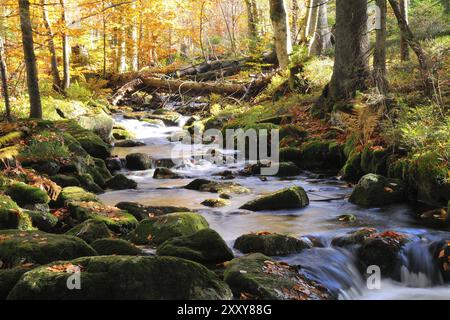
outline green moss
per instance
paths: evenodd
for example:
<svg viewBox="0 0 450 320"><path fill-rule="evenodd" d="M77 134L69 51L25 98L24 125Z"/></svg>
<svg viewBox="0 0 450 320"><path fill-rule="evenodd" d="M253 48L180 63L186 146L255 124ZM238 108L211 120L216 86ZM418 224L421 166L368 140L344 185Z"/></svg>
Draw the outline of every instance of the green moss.
<svg viewBox="0 0 450 320"><path fill-rule="evenodd" d="M299 167L292 162L282 162L277 165L279 165L279 169L276 175L280 177L287 177L299 175L302 171Z"/></svg>
<svg viewBox="0 0 450 320"><path fill-rule="evenodd" d="M288 147L280 149L280 161L286 162L290 162L297 163L301 157L302 155L300 148L292 147Z"/></svg>
<svg viewBox="0 0 450 320"><path fill-rule="evenodd" d="M30 270L35 266L31 265L28 265L26 266L19 266L14 268L8 269L0 269L0 300L6 300L9 293L20 279L22 275Z"/></svg>
<svg viewBox="0 0 450 320"><path fill-rule="evenodd" d="M126 234L135 228L138 222L134 216L118 208L106 206L97 202L70 202L69 205L70 214L72 218L80 222L90 219L101 222L104 222L109 229L114 232Z"/></svg>
<svg viewBox="0 0 450 320"><path fill-rule="evenodd" d="M84 221L73 228L66 232L66 235L75 236L81 239L90 244L96 240L110 237L113 235L104 222L95 220L94 219L90 219Z"/></svg>
<svg viewBox="0 0 450 320"><path fill-rule="evenodd" d="M106 182L106 187L113 190L115 190L136 189L138 185L136 181L133 180L126 177L125 175L121 174L117 174L112 178L107 181Z"/></svg>
<svg viewBox="0 0 450 320"><path fill-rule="evenodd" d="M231 288L234 294L239 297L242 294L250 295L253 299L264 300L313 300L330 299L330 296L325 288L314 282L299 274L297 269L286 265L281 265L265 255L257 253L233 259L225 271L224 278Z"/></svg>
<svg viewBox="0 0 450 320"><path fill-rule="evenodd" d="M134 245L129 242L125 240L119 239L106 238L104 239L100 239L95 241L91 244L94 249L101 255L114 255L133 256L142 254L142 251Z"/></svg>
<svg viewBox="0 0 450 320"><path fill-rule="evenodd" d="M27 210L23 211L29 216L32 222L33 227L37 228L39 230L46 232L50 232L54 231L59 221L58 218L49 212L31 211Z"/></svg>
<svg viewBox="0 0 450 320"><path fill-rule="evenodd" d="M50 177L50 179L60 186L64 188L64 187L68 187L73 186L80 187L81 185L80 181L76 178L77 177L67 175L59 174L60 175L55 175Z"/></svg>
<svg viewBox="0 0 450 320"><path fill-rule="evenodd" d="M209 226L206 220L201 215L193 213L174 213L151 218L147 220L142 220L134 231L130 234L130 238L133 243L141 245L149 244L152 245L158 245L170 239L175 237L192 235L194 233Z"/></svg>
<svg viewBox="0 0 450 320"><path fill-rule="evenodd" d="M311 141L301 146L301 152L300 157L294 162L302 168L313 170L316 169L333 169L337 170L341 169L345 162L345 157L343 151L343 146L339 144L334 141Z"/></svg>
<svg viewBox="0 0 450 320"><path fill-rule="evenodd" d="M138 203L130 202L120 202L115 206L130 213L139 221L155 216L159 216L172 213L181 212L193 212L189 209L184 207L162 206L146 206Z"/></svg>
<svg viewBox="0 0 450 320"><path fill-rule="evenodd" d="M365 174L371 173L383 175L387 176L387 160L390 154L387 150L381 149L376 149L374 150L370 147L365 147L361 155L361 168Z"/></svg>
<svg viewBox="0 0 450 320"><path fill-rule="evenodd" d="M79 187L65 187L67 188L63 188L58 198L57 202L61 205L66 205L72 202L99 202L99 198L94 194L86 191L83 189Z"/></svg>
<svg viewBox="0 0 450 320"><path fill-rule="evenodd" d="M76 259L70 262L73 266L82 266L81 279L82 290L68 290L66 283L71 274L61 267L62 261L35 269L25 274L7 297L12 300L20 299L59 300L96 300L100 299L117 300L129 299L134 300L224 300L231 299L231 292L227 285L218 279L216 275L198 263L172 257L141 257L119 256L101 256ZM60 268L61 272L51 271ZM56 265L56 268L48 268Z"/></svg>
<svg viewBox="0 0 450 320"><path fill-rule="evenodd" d="M290 187L268 195L262 196L241 206L241 209L251 210L252 211L275 210L302 208L309 205L309 200L307 195L304 189L298 185L294 187Z"/></svg>
<svg viewBox="0 0 450 320"><path fill-rule="evenodd" d="M342 179L346 181L357 182L364 174L364 173L361 167L361 153L354 153L348 158L346 163L341 171L342 175Z"/></svg>
<svg viewBox="0 0 450 320"><path fill-rule="evenodd" d="M368 174L361 178L361 179L355 187L349 200L352 203L364 206L381 206L401 202L405 200L405 185L403 181L396 179L388 179L382 176L373 174Z"/></svg>
<svg viewBox="0 0 450 320"><path fill-rule="evenodd" d="M200 203L203 205L209 207L215 208L224 207L230 204L231 203L227 200L218 198L220 199L207 199Z"/></svg>
<svg viewBox="0 0 450 320"><path fill-rule="evenodd" d="M91 174L86 173L77 176L78 179L81 187L87 191L92 193L99 194L103 192L104 191L95 181Z"/></svg>
<svg viewBox="0 0 450 320"><path fill-rule="evenodd" d="M82 240L76 237L46 233L39 231L0 230L1 241L0 242L0 259L8 266L12 267L20 264L27 263L45 264L53 261L62 260L68 260L84 256L89 256L96 255L96 252Z"/></svg>
<svg viewBox="0 0 450 320"><path fill-rule="evenodd" d="M27 205L31 205L41 203L49 203L50 199L46 192L42 189L25 184L20 182L9 186L6 190L6 194L10 196L15 202L22 206Z"/></svg>
<svg viewBox="0 0 450 320"><path fill-rule="evenodd" d="M0 229L9 229L28 230L32 229L32 223L30 217L22 211L14 201L9 197L4 195L0 195Z"/></svg>
<svg viewBox="0 0 450 320"><path fill-rule="evenodd" d="M307 242L307 241L284 235L273 233L253 234L255 233L241 236L235 242L234 247L243 253L261 253L270 256L278 256L287 255L300 252L307 248L311 248L311 244Z"/></svg>
<svg viewBox="0 0 450 320"><path fill-rule="evenodd" d="M179 237L168 240L158 247L157 254L161 256L172 256L194 261L205 264L215 264L227 261L233 259L233 254L225 242L216 231L208 228L199 231L191 235Z"/></svg>
<svg viewBox="0 0 450 320"><path fill-rule="evenodd" d="M284 125L280 127L279 137L280 139L281 140L287 137L291 137L297 139L305 139L308 135L307 131L302 127L298 125L290 124L288 125Z"/></svg>
<svg viewBox="0 0 450 320"><path fill-rule="evenodd" d="M250 190L236 183L230 182L221 182L204 179L196 179L184 187L185 188L190 190L194 190L198 191L216 193L238 193L236 194L248 193Z"/></svg>
<svg viewBox="0 0 450 320"><path fill-rule="evenodd" d="M118 140L134 139L135 137L135 135L128 131L124 129L120 129L114 128L112 132L113 132L113 137Z"/></svg>

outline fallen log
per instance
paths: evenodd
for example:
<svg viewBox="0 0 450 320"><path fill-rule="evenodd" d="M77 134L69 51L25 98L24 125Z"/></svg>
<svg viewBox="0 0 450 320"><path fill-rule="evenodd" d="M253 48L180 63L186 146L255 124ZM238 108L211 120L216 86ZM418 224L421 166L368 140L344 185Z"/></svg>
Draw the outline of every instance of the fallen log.
<svg viewBox="0 0 450 320"><path fill-rule="evenodd" d="M129 82L124 85L119 89L116 92L110 99L110 103L113 105L117 105L125 96L130 95L137 91L144 89L145 86L143 82L140 78L138 78Z"/></svg>

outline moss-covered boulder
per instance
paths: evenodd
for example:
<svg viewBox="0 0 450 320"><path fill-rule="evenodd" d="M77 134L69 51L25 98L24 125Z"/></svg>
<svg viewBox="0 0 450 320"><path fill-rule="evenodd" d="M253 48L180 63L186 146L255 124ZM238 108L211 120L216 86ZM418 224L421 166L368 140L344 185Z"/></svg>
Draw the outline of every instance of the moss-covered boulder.
<svg viewBox="0 0 450 320"><path fill-rule="evenodd" d="M132 148L136 147L145 146L146 144L142 142L134 140L121 140L123 141L119 141L115 142L115 147L126 148Z"/></svg>
<svg viewBox="0 0 450 320"><path fill-rule="evenodd" d="M152 217L159 216L172 213L181 212L193 212L189 209L184 207L164 206L148 206L137 203L131 202L121 202L117 204L116 203L116 207L126 211L131 214L139 221Z"/></svg>
<svg viewBox="0 0 450 320"><path fill-rule="evenodd" d="M134 216L125 211L115 207L109 206L96 202L71 202L69 205L70 216L77 221L80 222L91 219L97 221L104 222L109 229L114 232L124 234L128 233L137 226L138 222Z"/></svg>
<svg viewBox="0 0 450 320"><path fill-rule="evenodd" d="M57 226L59 222L58 218L56 216L49 212L35 211L28 210L24 210L25 214L27 214L30 218L32 222L33 227L45 232L50 232L54 231Z"/></svg>
<svg viewBox="0 0 450 320"><path fill-rule="evenodd" d="M300 148L292 147L288 147L284 148L281 148L280 151L280 156L279 154L280 161L284 162L288 162L297 163L298 161L298 159L300 159L302 155L302 152Z"/></svg>
<svg viewBox="0 0 450 320"><path fill-rule="evenodd" d="M103 188L98 185L95 181L91 174L86 173L86 174L77 175L77 178L80 182L80 186L87 191L95 194L99 194L104 192ZM99 182L104 183L103 179Z"/></svg>
<svg viewBox="0 0 450 320"><path fill-rule="evenodd" d="M274 210L292 209L305 207L309 205L309 199L304 189L298 185L294 187L290 187L268 195L262 196L241 206L241 210L242 209L253 211Z"/></svg>
<svg viewBox="0 0 450 320"><path fill-rule="evenodd" d="M32 229L32 223L30 217L26 214L23 211L10 197L4 195L0 195L0 229L9 229L28 230Z"/></svg>
<svg viewBox="0 0 450 320"><path fill-rule="evenodd" d="M299 167L292 162L282 162L278 164L279 168L277 173L276 176L282 177L286 177L295 176L299 175L302 171Z"/></svg>
<svg viewBox="0 0 450 320"><path fill-rule="evenodd" d="M46 264L53 261L62 260L68 260L85 256L92 256L98 254L86 242L76 237L64 235L51 234L39 231L4 230L0 232L0 259L6 267L13 267L25 263Z"/></svg>
<svg viewBox="0 0 450 320"><path fill-rule="evenodd" d="M109 189L116 190L137 189L138 184L137 183L137 182L133 180L126 177L126 176L122 174L118 174L106 182L105 186Z"/></svg>
<svg viewBox="0 0 450 320"><path fill-rule="evenodd" d="M31 186L21 182L10 185L7 189L5 193L11 197L15 202L21 206L31 205L43 203L49 203L50 199L47 193L43 190L37 187Z"/></svg>
<svg viewBox="0 0 450 320"><path fill-rule="evenodd" d="M340 235L334 238L331 243L333 246L342 247L361 245L366 239L367 238L379 232L376 229L372 228L362 228L355 231L352 231L343 235Z"/></svg>
<svg viewBox="0 0 450 320"><path fill-rule="evenodd" d="M93 157L103 159L110 157L112 148L109 144L105 142L97 135L93 132L89 130L83 129L77 125L72 124L69 128L69 132L78 142L87 153Z"/></svg>
<svg viewBox="0 0 450 320"><path fill-rule="evenodd" d="M387 174L387 163L389 156L393 153L388 150L380 147L374 147L366 146L363 150L361 154L361 168L363 172L368 174L371 173L386 176Z"/></svg>
<svg viewBox="0 0 450 320"><path fill-rule="evenodd" d="M57 175L51 176L50 179L60 186L64 188L67 187L75 186L77 187L81 187L81 182L76 177L68 175L59 174Z"/></svg>
<svg viewBox="0 0 450 320"><path fill-rule="evenodd" d="M84 221L73 228L66 232L66 235L75 236L82 239L86 242L90 244L96 240L105 238L109 238L113 236L112 232L109 229L104 222L91 219Z"/></svg>
<svg viewBox="0 0 450 320"><path fill-rule="evenodd" d="M0 269L0 300L6 300L9 293L17 283L23 274L31 270L35 266L32 264L21 265L13 268L7 269Z"/></svg>
<svg viewBox="0 0 450 320"><path fill-rule="evenodd" d="M259 233L253 233L244 235L235 240L234 247L243 253L261 253L270 256L282 256L300 252L305 249L311 248L312 244L310 241L304 240L289 236L273 233L261 232Z"/></svg>
<svg viewBox="0 0 450 320"><path fill-rule="evenodd" d="M58 198L57 202L61 205L67 205L72 202L99 202L99 200L98 196L83 189L79 187L65 187L67 188L63 188Z"/></svg>
<svg viewBox="0 0 450 320"><path fill-rule="evenodd" d="M449 282L450 280L450 240L446 240L448 241L442 241L437 245L437 249L434 258L438 266L443 278L445 282Z"/></svg>
<svg viewBox="0 0 450 320"><path fill-rule="evenodd" d="M341 179L346 181L355 182L359 181L364 174L363 170L361 167L361 153L359 152L351 155L347 160L344 166L341 171Z"/></svg>
<svg viewBox="0 0 450 320"><path fill-rule="evenodd" d="M102 111L96 113L91 113L87 115L82 115L76 119L78 123L81 127L85 129L93 132L97 135L104 141L109 142L111 139L112 132L114 124L114 119L109 115Z"/></svg>
<svg viewBox="0 0 450 320"><path fill-rule="evenodd" d="M213 208L217 208L224 207L230 204L230 201L225 199L220 198L218 199L207 199L201 202L202 205Z"/></svg>
<svg viewBox="0 0 450 320"><path fill-rule="evenodd" d="M232 294L228 286L204 266L194 262L172 257L143 257L121 256L100 256L82 258L71 261L57 262L34 269L23 276L10 293L7 299L14 300L105 300L121 300L125 299L134 300L224 300L231 299ZM80 271L81 290L68 290L67 285L68 279L76 269Z"/></svg>
<svg viewBox="0 0 450 320"><path fill-rule="evenodd" d="M152 165L152 160L150 156L146 154L142 153L131 153L133 154L128 154L126 157L126 165L127 169L131 170L140 171L151 169Z"/></svg>
<svg viewBox="0 0 450 320"><path fill-rule="evenodd" d="M257 253L233 259L228 265L225 271L224 276L225 281L231 288L235 296L261 300L326 300L331 298L328 290L321 285L311 280L300 274L298 269L283 263L277 262L266 256L258 253Z"/></svg>
<svg viewBox="0 0 450 320"><path fill-rule="evenodd" d="M199 231L191 235L187 236L178 237L168 240L157 248L157 255L164 256L172 256L194 261L204 264L218 264L233 259L233 254L221 236L214 230L207 228Z"/></svg>
<svg viewBox="0 0 450 320"><path fill-rule="evenodd" d="M193 213L174 213L142 220L134 231L130 235L130 240L134 243L140 245L158 245L172 238L191 235L198 231L209 227L209 225L203 216Z"/></svg>
<svg viewBox="0 0 450 320"><path fill-rule="evenodd" d="M302 145L301 150L301 156L296 163L302 168L311 170L318 169L333 170L337 170L341 169L345 162L345 156L343 150L343 146L339 144L334 141L314 141L309 143Z"/></svg>
<svg viewBox="0 0 450 320"><path fill-rule="evenodd" d="M350 197L349 201L352 203L363 206L380 206L392 204L404 201L405 199L405 185L403 181L396 179L389 179L379 175L369 174L361 178L361 179L355 187Z"/></svg>
<svg viewBox="0 0 450 320"><path fill-rule="evenodd" d="M236 183L230 182L226 182L216 181L204 179L195 179L183 188L191 190L206 192L217 193L233 193L240 194L249 192L250 190Z"/></svg>
<svg viewBox="0 0 450 320"><path fill-rule="evenodd" d="M133 256L142 254L142 251L137 247L131 243L125 240L109 238L104 238L106 239L101 239L94 241L91 245L97 252L100 255L114 255Z"/></svg>
<svg viewBox="0 0 450 320"><path fill-rule="evenodd" d="M114 138L118 140L132 139L135 138L134 134L125 129L118 128L114 128L112 133Z"/></svg>

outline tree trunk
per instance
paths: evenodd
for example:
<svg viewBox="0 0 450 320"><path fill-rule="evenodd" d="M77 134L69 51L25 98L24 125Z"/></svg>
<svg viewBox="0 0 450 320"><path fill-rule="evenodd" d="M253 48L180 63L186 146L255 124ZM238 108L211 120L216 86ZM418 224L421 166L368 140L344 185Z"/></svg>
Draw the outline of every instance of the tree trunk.
<svg viewBox="0 0 450 320"><path fill-rule="evenodd" d="M368 18L367 9L367 2L360 0L336 0L336 34L335 59L332 78L330 82L325 88L319 100L313 110L314 115L324 117L326 113L331 111L336 101L350 99L354 97L357 90L362 90L366 88L366 83L369 73L369 67L368 65L369 51L367 25Z"/></svg>
<svg viewBox="0 0 450 320"><path fill-rule="evenodd" d="M8 79L7 70L4 47L4 42L2 37L0 35L0 73L2 85L2 89L4 98L5 108L5 113L6 119L7 121L11 121L11 113L9 96L8 85Z"/></svg>
<svg viewBox="0 0 450 320"><path fill-rule="evenodd" d="M62 9L62 13L61 17L63 25L62 39L63 53L63 76L62 87L63 91L66 91L70 86L70 46L69 37L67 33L67 26L66 15L65 0L60 0L60 4Z"/></svg>
<svg viewBox="0 0 450 320"><path fill-rule="evenodd" d="M328 5L326 1L318 4L317 22L313 38L310 46L309 51L311 55L320 55L324 54L326 50L328 50L331 46L331 36L330 29L328 25ZM322 1L324 0L317 0Z"/></svg>
<svg viewBox="0 0 450 320"><path fill-rule="evenodd" d="M27 75L27 83L30 102L30 118L42 119L42 109L38 79L38 73L36 63L36 58L34 48L33 34L30 15L30 4L29 0L19 0L20 17L20 21L22 36L22 42Z"/></svg>
<svg viewBox="0 0 450 320"><path fill-rule="evenodd" d="M433 92L433 77L432 73L430 69L430 59L422 48L419 43L415 38L410 28L406 19L403 15L401 11L401 7L397 0L388 0L393 10L399 25L402 35L407 43L415 53L418 59L424 83L425 91L425 95L431 96Z"/></svg>
<svg viewBox="0 0 450 320"><path fill-rule="evenodd" d="M132 26L132 43L133 45L132 50L132 54L131 71L135 72L138 71L139 67L138 62L138 54L139 50L138 41L139 37L138 34L139 28L139 24L138 17L135 12L137 7L135 2L132 5L132 9L134 16L133 15Z"/></svg>
<svg viewBox="0 0 450 320"><path fill-rule="evenodd" d="M402 32L401 34L400 41L400 45L401 61L409 61L410 59L408 42ZM400 11L402 16L403 16L406 23L407 25L409 22L409 10L408 1L410 0L400 0Z"/></svg>
<svg viewBox="0 0 450 320"><path fill-rule="evenodd" d="M386 45L387 31L386 27L387 7L387 0L376 0L376 4L380 11L380 17L379 15L380 23L380 28L376 30L376 42L374 52L374 60L373 58L374 68L373 75L375 84L381 94L386 94L388 90L388 86L386 64Z"/></svg>
<svg viewBox="0 0 450 320"><path fill-rule="evenodd" d="M318 15L318 10L319 4L321 0L309 0L307 6L308 11L308 15L307 22L305 30L305 35L306 41L307 41L311 40L314 35L315 32L317 27Z"/></svg>
<svg viewBox="0 0 450 320"><path fill-rule="evenodd" d="M53 80L53 89L57 92L61 92L61 79L59 73L58 67L57 56L54 40L54 34L51 27L48 15L48 11L46 7L46 0L41 0L42 12L43 19L48 39L48 47L50 55L51 72Z"/></svg>
<svg viewBox="0 0 450 320"><path fill-rule="evenodd" d="M292 51L292 46L290 32L284 0L270 0L270 15L274 31L275 45L277 56L281 69L286 69L289 65L290 60L289 56Z"/></svg>
<svg viewBox="0 0 450 320"><path fill-rule="evenodd" d="M292 0L292 17L291 36L291 40L294 45L297 42L299 34L299 17L300 9L299 5L298 0Z"/></svg>

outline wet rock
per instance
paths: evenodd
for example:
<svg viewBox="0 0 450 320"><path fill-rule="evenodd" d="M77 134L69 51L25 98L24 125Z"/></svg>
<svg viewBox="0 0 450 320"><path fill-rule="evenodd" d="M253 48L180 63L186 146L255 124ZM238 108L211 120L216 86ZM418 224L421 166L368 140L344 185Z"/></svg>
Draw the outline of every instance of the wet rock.
<svg viewBox="0 0 450 320"><path fill-rule="evenodd" d="M437 209L428 211L420 215L420 218L423 223L423 224L439 228L444 228L450 225L450 217L447 211L447 210L443 209Z"/></svg>
<svg viewBox="0 0 450 320"><path fill-rule="evenodd" d="M308 132L302 127L297 125L291 124L287 124L289 125L284 125L280 127L279 137L280 139L281 140L288 137L293 138L297 140L301 139L305 139L308 135Z"/></svg>
<svg viewBox="0 0 450 320"><path fill-rule="evenodd" d="M120 256L99 256L82 258L67 262L58 262L34 269L23 276L7 297L11 300L23 299L70 300L112 300L134 299L143 300L226 300L231 298L231 292L227 285L220 280L215 274L200 264L186 260L172 257L142 257ZM83 290L68 290L66 283L75 266L81 270L81 281Z"/></svg>
<svg viewBox="0 0 450 320"><path fill-rule="evenodd" d="M126 176L122 174L118 174L106 182L106 188L114 190L116 190L137 189L138 185L136 181L133 180L126 177Z"/></svg>
<svg viewBox="0 0 450 320"><path fill-rule="evenodd" d="M276 175L277 176L282 177L286 177L295 176L299 175L302 171L299 167L292 162L282 162L277 165L279 165L279 169Z"/></svg>
<svg viewBox="0 0 450 320"><path fill-rule="evenodd" d="M21 182L12 185L7 188L5 193L11 197L15 202L21 206L32 204L42 203L46 204L51 200L45 191L37 187L31 186Z"/></svg>
<svg viewBox="0 0 450 320"><path fill-rule="evenodd" d="M122 129L116 128L114 129L113 130L113 135L114 139L120 140L133 139L135 135L125 129Z"/></svg>
<svg viewBox="0 0 450 320"><path fill-rule="evenodd" d="M270 256L281 256L301 252L301 251L312 247L311 242L293 237L274 233L264 232L257 233L254 233L241 236L235 242L234 247L243 253L261 253Z"/></svg>
<svg viewBox="0 0 450 320"><path fill-rule="evenodd" d="M137 203L131 202L121 202L117 204L116 203L116 207L126 211L131 214L139 221L152 217L159 216L172 213L181 212L193 212L189 209L184 207L164 206L148 206Z"/></svg>
<svg viewBox="0 0 450 320"><path fill-rule="evenodd" d="M106 238L112 237L113 235L104 222L90 219L79 224L73 228L66 232L66 235L75 236L81 239L90 244L96 240Z"/></svg>
<svg viewBox="0 0 450 320"><path fill-rule="evenodd" d="M23 274L29 271L35 267L33 264L27 264L25 265L21 265L17 267L8 269L0 269L0 300L6 300L9 293L20 279Z"/></svg>
<svg viewBox="0 0 450 320"><path fill-rule="evenodd" d="M30 217L26 214L23 211L10 197L4 195L0 195L0 229L7 229L30 230L32 227L32 223Z"/></svg>
<svg viewBox="0 0 450 320"><path fill-rule="evenodd" d="M396 232L388 231L386 232L373 234L366 238L364 240L361 246L358 250L357 255L365 267L373 265L379 266L384 276L390 276L395 269L398 262L399 253L402 248L410 239L407 235L398 233Z"/></svg>
<svg viewBox="0 0 450 320"><path fill-rule="evenodd" d="M87 153L93 157L103 159L110 157L112 148L109 144L105 143L101 138L89 130L84 130L76 129L70 131L70 134L79 142L82 147Z"/></svg>
<svg viewBox="0 0 450 320"><path fill-rule="evenodd" d="M97 252L100 255L117 255L130 256L134 256L142 254L142 251L134 245L127 241L126 240L109 238L105 238L94 241L91 245Z"/></svg>
<svg viewBox="0 0 450 320"><path fill-rule="evenodd" d="M222 199L220 198L218 199L207 199L200 203L202 204L202 205L213 208L217 208L224 207L230 204L230 201L225 200L227 199Z"/></svg>
<svg viewBox="0 0 450 320"><path fill-rule="evenodd" d="M82 222L89 219L104 222L110 230L116 233L127 234L136 227L138 222L134 216L118 208L109 206L96 202L71 202L69 205L70 216L78 222Z"/></svg>
<svg viewBox="0 0 450 320"><path fill-rule="evenodd" d="M361 167L361 153L357 152L348 158L346 163L341 171L342 177L341 175L342 180L346 181L355 182L359 181L364 174L363 170Z"/></svg>
<svg viewBox="0 0 450 320"><path fill-rule="evenodd" d="M305 191L302 187L297 186L293 187L290 187L268 195L262 196L258 198L243 205L240 209L255 211L272 210L277 210L290 209L301 208L305 207L309 205L309 200L307 195Z"/></svg>
<svg viewBox="0 0 450 320"><path fill-rule="evenodd" d="M39 161L41 162L29 163L25 163L21 162L24 167L30 167L36 171L42 174L45 174L49 176L55 175L59 172L60 168L59 164L53 161Z"/></svg>
<svg viewBox="0 0 450 320"><path fill-rule="evenodd" d="M80 187L81 185L80 181L75 177L74 176L59 174L60 175L55 175L50 177L50 179L63 188L73 186Z"/></svg>
<svg viewBox="0 0 450 320"><path fill-rule="evenodd" d="M131 148L136 147L145 146L146 144L142 142L133 140L124 140L122 141L118 141L114 143L115 147L127 148Z"/></svg>
<svg viewBox="0 0 450 320"><path fill-rule="evenodd" d="M128 154L126 157L126 165L127 169L132 170L141 171L150 169L152 166L152 161L150 156L146 154L140 153L131 153L133 154Z"/></svg>
<svg viewBox="0 0 450 320"><path fill-rule="evenodd" d="M232 260L228 265L224 275L225 282L230 286L235 296L244 299L271 300L327 300L332 298L326 288L302 275L296 267L293 267L281 262L277 262L264 255L259 253L255 253Z"/></svg>
<svg viewBox="0 0 450 320"><path fill-rule="evenodd" d="M159 167L157 169L156 167L153 177L155 179L177 179L182 178L182 176L178 174L167 168Z"/></svg>
<svg viewBox="0 0 450 320"><path fill-rule="evenodd" d="M159 159L155 160L155 163L156 167L169 168L169 169L175 167L176 165L176 164L172 159L168 158L166 159Z"/></svg>
<svg viewBox="0 0 450 320"><path fill-rule="evenodd" d="M369 174L361 178L361 179L354 189L349 200L352 203L363 206L380 206L392 204L404 201L405 199L405 185L401 180L395 179L389 179L379 175Z"/></svg>
<svg viewBox="0 0 450 320"><path fill-rule="evenodd" d="M89 192L96 193L94 194L99 194L104 192L103 188L99 186L91 175L86 173L87 174L82 174L77 176L77 178L80 182L82 188ZM103 180L102 178L102 182L103 184Z"/></svg>
<svg viewBox="0 0 450 320"><path fill-rule="evenodd" d="M232 180L236 178L236 174L230 170L227 170L220 172L214 175L216 176L220 176L223 180Z"/></svg>
<svg viewBox="0 0 450 320"><path fill-rule="evenodd" d="M78 124L83 128L93 132L97 135L104 141L109 142L111 139L112 132L114 124L114 121L111 116L110 116L104 112L101 112L96 114L91 114L79 117L77 120Z"/></svg>
<svg viewBox="0 0 450 320"><path fill-rule="evenodd" d="M190 183L186 186L184 188L191 190L206 192L217 193L233 193L240 194L249 192L250 190L236 183L228 182L220 182L204 179L196 179Z"/></svg>
<svg viewBox="0 0 450 320"><path fill-rule="evenodd" d="M362 228L357 230L335 238L333 239L331 244L334 246L341 247L360 245L365 241L365 239L377 233L378 232L376 229L372 228Z"/></svg>
<svg viewBox="0 0 450 320"><path fill-rule="evenodd" d="M436 255L436 260L442 275L444 281L449 282L450 280L450 239L449 241L445 241L440 245Z"/></svg>
<svg viewBox="0 0 450 320"><path fill-rule="evenodd" d="M174 213L142 220L134 231L130 235L130 240L134 243L140 245L158 245L172 238L191 235L198 231L209 227L208 223L201 215L193 213Z"/></svg>
<svg viewBox="0 0 450 320"><path fill-rule="evenodd" d="M117 157L113 157L105 160L105 163L107 167L110 172L114 172L122 170L124 166L124 160L121 159Z"/></svg>
<svg viewBox="0 0 450 320"><path fill-rule="evenodd" d="M225 242L217 232L208 228L207 229L203 229L191 235L171 239L165 242L157 248L157 255L162 256L172 256L198 262L204 264L216 264L231 260L234 257L231 251Z"/></svg>
<svg viewBox="0 0 450 320"><path fill-rule="evenodd" d="M39 230L46 232L50 232L54 231L59 221L58 218L49 212L35 211L25 210L24 212L30 217L32 224L32 226L38 229Z"/></svg>
<svg viewBox="0 0 450 320"><path fill-rule="evenodd" d="M88 192L85 190L79 187L65 187L67 188L63 188L58 198L57 203L62 206L67 205L72 202L99 202L99 198L95 194Z"/></svg>
<svg viewBox="0 0 450 320"><path fill-rule="evenodd" d="M337 219L339 222L343 222L352 223L356 222L357 220L356 216L352 214L345 214L337 217Z"/></svg>
<svg viewBox="0 0 450 320"><path fill-rule="evenodd" d="M147 123L149 126L156 127L165 127L165 122L159 119L142 119L142 121Z"/></svg>
<svg viewBox="0 0 450 320"><path fill-rule="evenodd" d="M92 256L97 254L93 249L82 240L76 237L64 235L51 234L39 231L2 230L0 234L0 259L5 266L12 267L26 263L45 264L53 261L68 260L84 256Z"/></svg>

